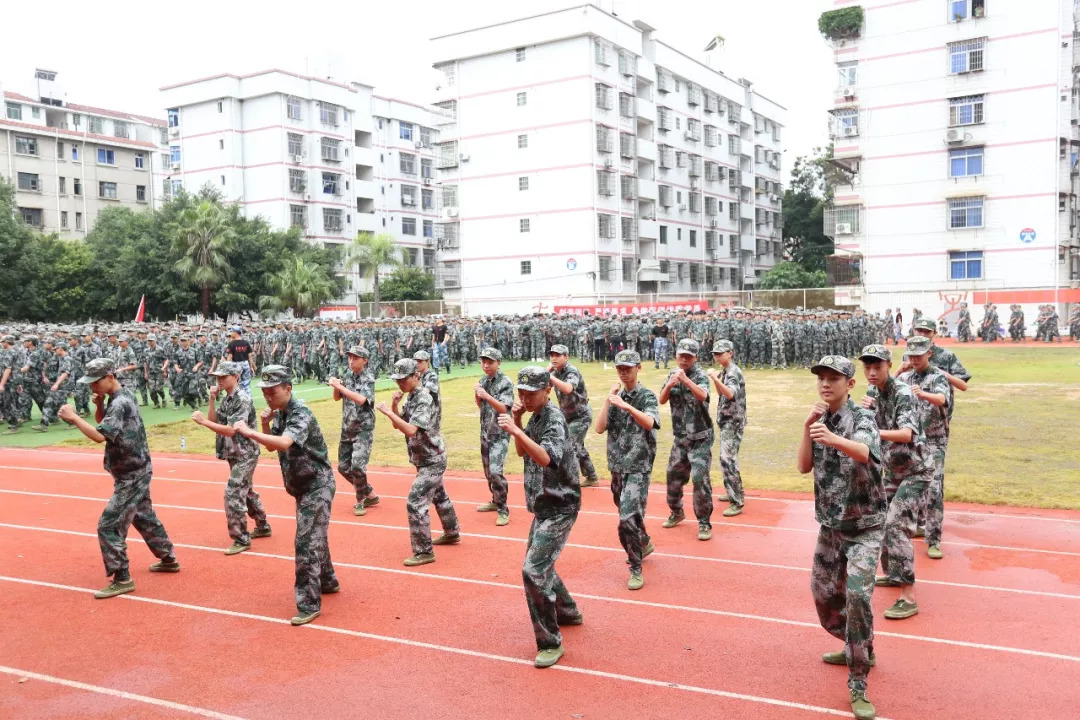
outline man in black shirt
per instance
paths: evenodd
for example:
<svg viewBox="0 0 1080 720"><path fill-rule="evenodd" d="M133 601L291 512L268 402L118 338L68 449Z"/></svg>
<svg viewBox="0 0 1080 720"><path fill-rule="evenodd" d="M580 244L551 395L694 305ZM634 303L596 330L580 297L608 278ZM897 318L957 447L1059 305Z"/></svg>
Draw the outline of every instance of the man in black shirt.
<svg viewBox="0 0 1080 720"><path fill-rule="evenodd" d="M665 318L657 317L656 324L651 331L653 339L653 350L654 368L659 368L659 364L662 360L664 364L664 368L667 369L670 355L670 347L668 336L670 330Z"/></svg>
<svg viewBox="0 0 1080 720"><path fill-rule="evenodd" d="M434 368L437 373L445 367L447 373L450 374L451 368L451 364L449 360L448 339L448 328L446 327L442 318L437 318L435 323L432 327L433 338L432 345L432 357Z"/></svg>
<svg viewBox="0 0 1080 720"><path fill-rule="evenodd" d="M226 350L227 359L232 362L238 363L241 367L240 385L246 392L250 393L250 383L254 366L252 356L252 346L246 339L242 338L242 328L234 325L231 329L231 339Z"/></svg>

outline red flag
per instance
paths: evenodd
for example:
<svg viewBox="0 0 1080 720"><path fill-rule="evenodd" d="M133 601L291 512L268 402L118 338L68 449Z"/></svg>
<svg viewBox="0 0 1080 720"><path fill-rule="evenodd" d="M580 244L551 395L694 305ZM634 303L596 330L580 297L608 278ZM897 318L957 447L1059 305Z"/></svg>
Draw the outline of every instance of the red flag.
<svg viewBox="0 0 1080 720"><path fill-rule="evenodd" d="M144 322L145 312L145 295L143 295L140 301L136 316L135 321L140 323Z"/></svg>

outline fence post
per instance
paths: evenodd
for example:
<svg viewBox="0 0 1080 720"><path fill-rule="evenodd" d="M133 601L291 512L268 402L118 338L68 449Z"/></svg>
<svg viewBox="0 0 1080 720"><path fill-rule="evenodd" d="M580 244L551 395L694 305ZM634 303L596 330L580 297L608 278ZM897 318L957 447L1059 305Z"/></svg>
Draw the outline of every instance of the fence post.
<svg viewBox="0 0 1080 720"><path fill-rule="evenodd" d="M807 308L807 298L806 289L804 288L802 292L803 298L802 306L804 310Z"/></svg>

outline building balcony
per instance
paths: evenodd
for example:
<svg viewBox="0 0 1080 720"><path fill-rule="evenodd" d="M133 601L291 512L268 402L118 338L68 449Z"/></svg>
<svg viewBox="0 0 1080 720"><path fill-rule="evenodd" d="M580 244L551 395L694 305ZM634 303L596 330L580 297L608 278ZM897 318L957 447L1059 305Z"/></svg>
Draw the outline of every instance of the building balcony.
<svg viewBox="0 0 1080 720"><path fill-rule="evenodd" d="M635 142L636 146L635 153L637 158L640 159L655 162L657 158L657 149L656 144L652 141L638 137Z"/></svg>
<svg viewBox="0 0 1080 720"><path fill-rule="evenodd" d="M641 199L646 199L656 201L658 198L658 184L653 180L637 178L637 196Z"/></svg>
<svg viewBox="0 0 1080 720"><path fill-rule="evenodd" d="M654 219L639 218L638 223L638 238L659 239L659 222Z"/></svg>
<svg viewBox="0 0 1080 720"><path fill-rule="evenodd" d="M369 232L374 233L379 230L379 225L377 217L374 213L367 213L359 212L355 214L355 227L358 232Z"/></svg>
<svg viewBox="0 0 1080 720"><path fill-rule="evenodd" d="M638 281L643 282L670 282L670 277L669 273L661 271L660 263L658 260L642 258L638 270Z"/></svg>
<svg viewBox="0 0 1080 720"><path fill-rule="evenodd" d="M638 97L635 100L635 111L636 115L639 120L645 120L649 122L655 122L657 116L655 103L644 98Z"/></svg>
<svg viewBox="0 0 1080 720"><path fill-rule="evenodd" d="M462 282L462 271L460 261L438 263L435 269L435 280L436 288L441 290L452 289L460 289Z"/></svg>
<svg viewBox="0 0 1080 720"><path fill-rule="evenodd" d="M650 60L644 57L639 56L636 60L636 70L637 76L650 82L655 84L656 76L656 71L655 64Z"/></svg>

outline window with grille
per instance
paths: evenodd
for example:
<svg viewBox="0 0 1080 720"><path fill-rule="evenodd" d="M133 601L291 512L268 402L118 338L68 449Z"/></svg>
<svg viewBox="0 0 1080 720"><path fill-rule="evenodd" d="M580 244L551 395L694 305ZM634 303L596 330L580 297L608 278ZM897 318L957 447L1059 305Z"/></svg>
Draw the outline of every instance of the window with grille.
<svg viewBox="0 0 1080 720"><path fill-rule="evenodd" d="M948 47L949 55L949 73L958 74L981 71L984 69L984 57L986 38L973 39L950 43Z"/></svg>
<svg viewBox="0 0 1080 720"><path fill-rule="evenodd" d="M527 218L519 219L519 233L526 233L531 232L531 220Z"/></svg>
<svg viewBox="0 0 1080 720"><path fill-rule="evenodd" d="M657 67L657 88L659 92L666 93L671 92L674 86L674 78L670 71Z"/></svg>
<svg viewBox="0 0 1080 720"><path fill-rule="evenodd" d="M620 92L619 95L619 109L621 117L633 117L635 112L634 100L634 96L628 93Z"/></svg>
<svg viewBox="0 0 1080 720"><path fill-rule="evenodd" d="M528 147L528 134L521 134L517 136L517 145L518 149L524 149Z"/></svg>
<svg viewBox="0 0 1080 720"><path fill-rule="evenodd" d="M729 154L734 155L738 155L741 149L740 137L734 134L729 136Z"/></svg>
<svg viewBox="0 0 1080 720"><path fill-rule="evenodd" d="M704 125L704 141L706 146L717 146L717 132L715 127L710 125Z"/></svg>
<svg viewBox="0 0 1080 720"><path fill-rule="evenodd" d="M666 260L660 260L660 272L665 275L669 273L670 269L670 261Z"/></svg>
<svg viewBox="0 0 1080 720"><path fill-rule="evenodd" d="M104 120L99 117L89 117L89 132L93 134L102 134L104 127Z"/></svg>
<svg viewBox="0 0 1080 720"><path fill-rule="evenodd" d="M531 275L531 261L520 261L520 275Z"/></svg>
<svg viewBox="0 0 1080 720"><path fill-rule="evenodd" d="M596 64L606 66L610 65L610 57L612 50L608 45L608 44L598 39L594 40L594 55Z"/></svg>
<svg viewBox="0 0 1080 720"><path fill-rule="evenodd" d="M296 193L302 193L306 191L306 175L305 171L297 169L289 169L289 183L290 191Z"/></svg>
<svg viewBox="0 0 1080 720"><path fill-rule="evenodd" d="M402 234L405 235L416 236L416 218L412 217L402 217Z"/></svg>
<svg viewBox="0 0 1080 720"><path fill-rule="evenodd" d="M615 237L614 224L614 218L611 214L599 213L598 216L598 233L600 238L609 239Z"/></svg>
<svg viewBox="0 0 1080 720"><path fill-rule="evenodd" d="M689 194L689 207L691 212L696 213L701 213L701 208L702 198L701 193L691 192Z"/></svg>
<svg viewBox="0 0 1080 720"><path fill-rule="evenodd" d="M612 258L609 256L600 255L599 258L599 276L601 281L608 281L612 280Z"/></svg>
<svg viewBox="0 0 1080 720"><path fill-rule="evenodd" d="M401 173L411 175L416 175L416 156L408 153L400 153L399 158L399 168Z"/></svg>
<svg viewBox="0 0 1080 720"><path fill-rule="evenodd" d="M954 149L949 151L949 161L950 177L958 177L977 176L983 174L983 164L984 148L980 147Z"/></svg>
<svg viewBox="0 0 1080 720"><path fill-rule="evenodd" d="M287 99L287 117L291 120L302 120L302 102L300 98L290 96Z"/></svg>
<svg viewBox="0 0 1080 720"><path fill-rule="evenodd" d="M518 178L519 191L525 191L529 189L529 177L523 176Z"/></svg>
<svg viewBox="0 0 1080 720"><path fill-rule="evenodd" d="M702 166L702 159L700 155L690 154L688 157L689 177L700 177Z"/></svg>
<svg viewBox="0 0 1080 720"><path fill-rule="evenodd" d="M525 106L527 103L527 92L518 92L516 95L516 102L517 106Z"/></svg>
<svg viewBox="0 0 1080 720"><path fill-rule="evenodd" d="M621 219L621 236L624 241L631 241L636 240L637 235L633 217L627 216L623 216Z"/></svg>
<svg viewBox="0 0 1080 720"><path fill-rule="evenodd" d="M320 103L320 120L322 124L336 127L338 124L339 108L335 105L324 103Z"/></svg>
<svg viewBox="0 0 1080 720"><path fill-rule="evenodd" d="M837 137L846 137L857 136L859 133L859 110L852 108L846 108L833 111L834 127L834 132Z"/></svg>
<svg viewBox="0 0 1080 720"><path fill-rule="evenodd" d="M717 198L713 197L705 197L705 211L706 215L713 216L718 215L718 202Z"/></svg>
<svg viewBox="0 0 1080 720"><path fill-rule="evenodd" d="M402 184L401 187L401 204L406 207L415 207L417 198L417 187L415 186Z"/></svg>
<svg viewBox="0 0 1080 720"><path fill-rule="evenodd" d="M635 151L635 135L628 133L620 133L620 156L624 158L630 158L634 157Z"/></svg>
<svg viewBox="0 0 1080 720"><path fill-rule="evenodd" d="M712 162L707 161L704 163L705 175L706 181L713 182L717 181L719 177L718 170L718 166Z"/></svg>
<svg viewBox="0 0 1080 720"><path fill-rule="evenodd" d="M457 207L457 186L443 186L441 190L441 199L442 207Z"/></svg>
<svg viewBox="0 0 1080 720"><path fill-rule="evenodd" d="M15 152L19 154L32 155L38 155L38 143L35 138L20 136L15 136Z"/></svg>
<svg viewBox="0 0 1080 720"><path fill-rule="evenodd" d="M662 207L670 207L672 204L672 195L673 197L672 187L667 185L659 185L659 202Z"/></svg>
<svg viewBox="0 0 1080 720"><path fill-rule="evenodd" d="M612 89L610 86L600 83L595 83L595 92L596 106L601 109L609 110L612 106L612 102L611 98L612 94Z"/></svg>
<svg viewBox="0 0 1080 720"><path fill-rule="evenodd" d="M619 71L622 75L629 76L636 74L636 56L624 51L620 51L618 60L619 62Z"/></svg>
<svg viewBox="0 0 1080 720"><path fill-rule="evenodd" d="M676 167L681 168L686 167L686 153L681 151L676 150L675 153Z"/></svg>
<svg viewBox="0 0 1080 720"><path fill-rule="evenodd" d="M337 195L342 194L341 176L339 174L323 172L322 177L323 192L326 194Z"/></svg>
<svg viewBox="0 0 1080 720"><path fill-rule="evenodd" d="M597 170L597 186L599 195L609 196L614 194L614 173L606 170Z"/></svg>
<svg viewBox="0 0 1080 720"><path fill-rule="evenodd" d="M336 208L323 208L323 226L325 230L333 232L340 232L343 228L343 210Z"/></svg>
<svg viewBox="0 0 1080 720"><path fill-rule="evenodd" d="M291 156L298 157L303 155L303 136L299 134L289 133L288 136L288 151Z"/></svg>
<svg viewBox="0 0 1080 720"><path fill-rule="evenodd" d="M671 128L671 110L665 107L657 107L658 119L658 129L662 131L669 131Z"/></svg>
<svg viewBox="0 0 1080 720"><path fill-rule="evenodd" d="M621 189L621 198L628 200L636 199L636 179L634 176L624 175L620 177Z"/></svg>
<svg viewBox="0 0 1080 720"><path fill-rule="evenodd" d="M660 168L666 169L670 169L672 166L673 151L670 145L660 145L658 149L659 151L659 156L658 160Z"/></svg>
<svg viewBox="0 0 1080 720"><path fill-rule="evenodd" d="M596 129L597 151L604 153L610 153L613 149L613 143L612 139L613 133L613 129L601 125L597 125Z"/></svg>
<svg viewBox="0 0 1080 720"><path fill-rule="evenodd" d="M690 264L689 269L689 278L692 285L696 285L699 283L700 265L696 264Z"/></svg>
<svg viewBox="0 0 1080 720"><path fill-rule="evenodd" d="M959 126L983 123L984 119L984 95L980 94L949 99L949 126Z"/></svg>
<svg viewBox="0 0 1080 720"><path fill-rule="evenodd" d="M622 261L622 281L625 283L633 282L634 262L633 258L626 258L624 257Z"/></svg>
<svg viewBox="0 0 1080 720"><path fill-rule="evenodd" d="M341 160L340 153L340 141L335 139L327 138L321 138L321 156L324 161L333 162L338 162Z"/></svg>
<svg viewBox="0 0 1080 720"><path fill-rule="evenodd" d="M984 220L984 205L985 197L952 198L948 200L949 218L949 229L983 228Z"/></svg>
<svg viewBox="0 0 1080 720"><path fill-rule="evenodd" d="M701 121L693 118L687 119L687 129L693 141L701 141L701 131L702 125Z"/></svg>
<svg viewBox="0 0 1080 720"><path fill-rule="evenodd" d="M951 251L949 255L950 266L949 275L949 280L982 279L983 251Z"/></svg>
<svg viewBox="0 0 1080 720"><path fill-rule="evenodd" d="M739 220L739 204L735 202L729 202L729 220Z"/></svg>

